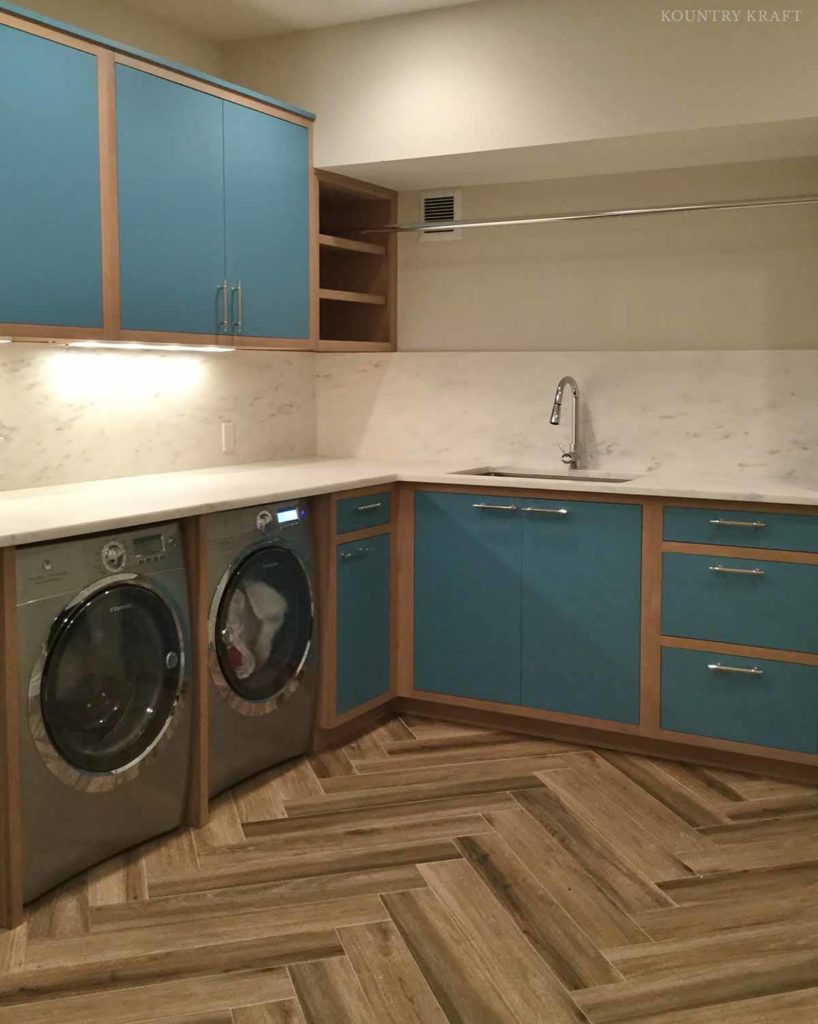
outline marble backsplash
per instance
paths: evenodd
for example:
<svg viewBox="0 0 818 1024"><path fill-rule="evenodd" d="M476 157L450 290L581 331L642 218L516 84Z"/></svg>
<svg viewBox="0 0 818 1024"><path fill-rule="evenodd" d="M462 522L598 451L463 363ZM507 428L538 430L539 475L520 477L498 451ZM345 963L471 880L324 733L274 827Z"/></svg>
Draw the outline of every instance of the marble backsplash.
<svg viewBox="0 0 818 1024"><path fill-rule="evenodd" d="M315 454L316 432L314 354L249 352L216 354L82 351L43 344L0 345L0 490L235 464ZM235 449L222 453L221 422L231 421L235 432Z"/></svg>
<svg viewBox="0 0 818 1024"><path fill-rule="evenodd" d="M583 465L608 471L641 472L669 466L699 470L711 476L721 471L818 484L818 351L633 352L461 352L318 355L316 381L319 455L461 462L463 467L509 463L560 468L558 442L568 444L570 416L566 405L561 426L551 427L549 418L556 382L567 372L577 378L581 391L581 437L585 454Z"/></svg>

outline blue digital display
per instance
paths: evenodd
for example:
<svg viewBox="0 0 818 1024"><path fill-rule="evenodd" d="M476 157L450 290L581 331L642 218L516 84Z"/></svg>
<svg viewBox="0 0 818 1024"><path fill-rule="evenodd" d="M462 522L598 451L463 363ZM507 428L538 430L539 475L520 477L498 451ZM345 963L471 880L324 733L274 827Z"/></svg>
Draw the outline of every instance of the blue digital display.
<svg viewBox="0 0 818 1024"><path fill-rule="evenodd" d="M276 514L278 523L281 524L289 523L298 521L299 517L297 508L278 510Z"/></svg>

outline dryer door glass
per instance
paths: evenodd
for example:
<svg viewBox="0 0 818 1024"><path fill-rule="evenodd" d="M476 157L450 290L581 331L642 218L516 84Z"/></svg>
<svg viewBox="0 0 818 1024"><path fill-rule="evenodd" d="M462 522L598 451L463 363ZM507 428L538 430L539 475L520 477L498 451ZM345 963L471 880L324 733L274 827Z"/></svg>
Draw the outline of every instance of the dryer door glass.
<svg viewBox="0 0 818 1024"><path fill-rule="evenodd" d="M152 748L164 731L174 711L182 682L182 640L175 617L169 605L153 590L125 582L102 590L67 612L52 631L41 682L40 698L43 720L50 739L63 758L76 768L90 772L110 772L135 763Z"/></svg>
<svg viewBox="0 0 818 1024"><path fill-rule="evenodd" d="M230 578L220 601L215 627L215 645L221 671L230 688L249 701L263 701L275 696L299 671L306 657L312 634L312 606L310 586L305 570L298 558L288 549L271 546L255 551L240 563Z"/></svg>

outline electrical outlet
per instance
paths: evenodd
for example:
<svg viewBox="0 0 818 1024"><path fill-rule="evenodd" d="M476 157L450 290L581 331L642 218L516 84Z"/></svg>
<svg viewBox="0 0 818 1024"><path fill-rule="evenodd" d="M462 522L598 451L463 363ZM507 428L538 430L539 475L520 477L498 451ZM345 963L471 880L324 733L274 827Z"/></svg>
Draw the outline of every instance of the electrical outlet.
<svg viewBox="0 0 818 1024"><path fill-rule="evenodd" d="M235 425L233 421L222 421L220 425L221 431L221 450L223 454L232 454L235 450L236 439L235 434Z"/></svg>

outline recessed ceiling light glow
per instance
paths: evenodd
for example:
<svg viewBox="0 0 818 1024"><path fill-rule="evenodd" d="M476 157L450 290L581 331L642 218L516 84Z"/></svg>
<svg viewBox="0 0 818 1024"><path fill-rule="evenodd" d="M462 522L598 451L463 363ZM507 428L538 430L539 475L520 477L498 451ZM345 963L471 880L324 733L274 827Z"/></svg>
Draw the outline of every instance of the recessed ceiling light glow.
<svg viewBox="0 0 818 1024"><path fill-rule="evenodd" d="M222 353L235 351L235 346L205 345L189 345L143 342L114 342L90 340L69 341L68 348L97 349L103 349L125 351L153 351L189 353L193 352L208 353Z"/></svg>

